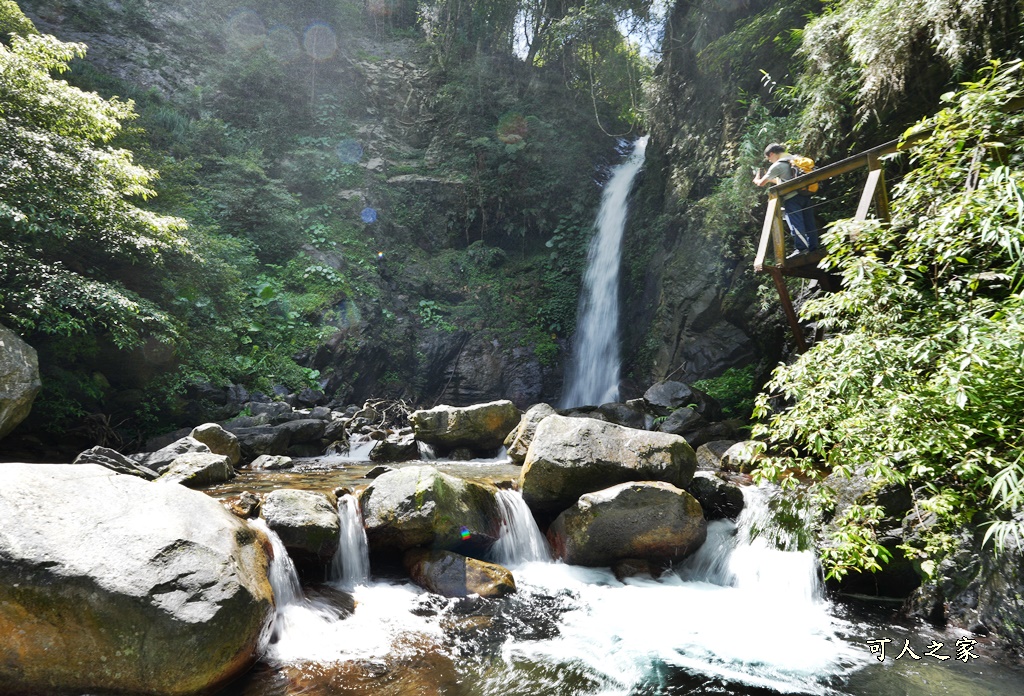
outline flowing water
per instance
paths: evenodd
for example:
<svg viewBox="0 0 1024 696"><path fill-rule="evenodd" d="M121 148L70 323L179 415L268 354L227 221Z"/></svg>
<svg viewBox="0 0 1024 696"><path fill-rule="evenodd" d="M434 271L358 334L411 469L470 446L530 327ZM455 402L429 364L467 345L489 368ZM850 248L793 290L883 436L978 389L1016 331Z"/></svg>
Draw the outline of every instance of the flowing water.
<svg viewBox="0 0 1024 696"><path fill-rule="evenodd" d="M577 316L577 327L573 342L573 352L562 400L563 408L617 401L620 370L619 324L619 274L622 240L628 214L628 198L635 178L642 168L648 136L636 140L627 161L616 167L604 190L595 225L596 231L590 245Z"/></svg>
<svg viewBox="0 0 1024 696"><path fill-rule="evenodd" d="M330 581L337 584L345 590L352 590L361 585L366 585L370 576L370 565L367 538L358 501L353 494L346 494L338 497L338 509L340 526L339 547L332 562Z"/></svg>
<svg viewBox="0 0 1024 696"><path fill-rule="evenodd" d="M739 520L710 522L707 541L696 554L657 579L644 576L619 581L608 569L577 567L551 561L544 538L517 491L500 490L502 533L493 555L513 570L519 592L503 600L447 599L426 593L401 579L381 577L354 584L350 594L311 589L304 595L286 555L278 552L279 540L267 529L276 550L271 575L279 605L275 637L261 666L221 696L273 696L349 694L383 695L448 694L455 696L673 696L685 694L853 694L859 696L1019 695L1023 674L999 663L994 646L978 643L979 660L894 659L906 639L920 656L929 642L945 642L945 653L968 634L942 633L923 627L863 619L825 600L815 560L810 553L777 549L778 530L770 528L765 491L747 488L747 508ZM870 652L867 640L891 638L890 653L882 663ZM351 599L339 609L339 596Z"/></svg>

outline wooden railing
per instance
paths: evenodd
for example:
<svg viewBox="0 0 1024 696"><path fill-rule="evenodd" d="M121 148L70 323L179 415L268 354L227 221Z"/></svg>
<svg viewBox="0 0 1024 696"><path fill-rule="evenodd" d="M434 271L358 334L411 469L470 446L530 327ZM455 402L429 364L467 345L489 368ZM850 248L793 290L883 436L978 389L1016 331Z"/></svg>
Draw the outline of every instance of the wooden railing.
<svg viewBox="0 0 1024 696"><path fill-rule="evenodd" d="M786 241L788 237L782 215L782 195L864 168L868 169L868 177L854 216L858 220L866 219L874 202L878 218L889 220L889 204L881 158L900 149L900 140L894 140L769 188L769 199L761 236L754 264L755 272L771 272L772 268L786 268L806 265L803 261L787 264L786 253ZM924 137L925 133L918 133L904 141L904 147ZM774 253L775 265L764 263L770 246Z"/></svg>
<svg viewBox="0 0 1024 696"><path fill-rule="evenodd" d="M767 272L772 275L784 310L796 340L797 350L803 353L807 346L783 276L798 276L818 279L826 290L837 290L828 274L816 266L826 253L820 250L791 259L786 259L786 241L788 237L782 217L782 196L790 192L808 187L811 183L817 183L865 168L867 169L867 179L854 214L855 220L865 220L874 204L876 217L886 221L890 220L889 200L885 182L882 157L912 146L932 133L932 129L923 129L899 140L893 140L840 161L823 167L770 188L766 214L754 264L755 272ZM1009 113L1024 109L1024 98L1015 98L1002 105L1002 111ZM774 264L765 263L769 247L773 250Z"/></svg>

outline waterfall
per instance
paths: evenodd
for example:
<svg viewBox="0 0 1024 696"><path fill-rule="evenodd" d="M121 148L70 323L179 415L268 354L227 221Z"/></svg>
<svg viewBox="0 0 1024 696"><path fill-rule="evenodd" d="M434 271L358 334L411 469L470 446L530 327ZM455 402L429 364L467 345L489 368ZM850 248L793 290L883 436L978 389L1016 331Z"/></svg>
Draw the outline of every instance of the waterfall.
<svg viewBox="0 0 1024 696"><path fill-rule="evenodd" d="M501 519L501 529L498 541L494 545L491 551L494 562L507 567L529 562L552 560L550 550L546 540L536 523L520 492L511 490L499 489L496 495Z"/></svg>
<svg viewBox="0 0 1024 696"><path fill-rule="evenodd" d="M298 574L295 566L278 534L269 528L264 519L259 518L249 521L252 525L263 532L269 539L273 554L268 571L268 575L275 601L274 640L278 639L286 630L289 623L288 614L292 608L305 605L306 601L300 585Z"/></svg>
<svg viewBox="0 0 1024 696"><path fill-rule="evenodd" d="M350 590L359 585L365 585L369 579L370 571L367 539L362 516L357 499L352 494L345 494L338 498L338 510L340 527L339 546L332 562L330 573L330 581Z"/></svg>
<svg viewBox="0 0 1024 696"><path fill-rule="evenodd" d="M628 213L627 200L635 178L643 164L648 135L636 140L632 152L625 162L616 167L604 191L595 224L596 232L590 244L577 316L577 326L573 344L573 354L562 400L563 407L605 403L617 400L620 365L619 332L619 272L622 240Z"/></svg>

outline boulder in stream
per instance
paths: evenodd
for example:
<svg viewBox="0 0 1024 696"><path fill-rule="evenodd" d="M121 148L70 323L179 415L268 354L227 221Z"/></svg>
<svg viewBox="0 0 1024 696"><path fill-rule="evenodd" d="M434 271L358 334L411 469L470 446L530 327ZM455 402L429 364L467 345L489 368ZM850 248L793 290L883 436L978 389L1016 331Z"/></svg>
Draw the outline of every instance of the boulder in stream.
<svg viewBox="0 0 1024 696"><path fill-rule="evenodd" d="M682 559L697 549L705 541L707 524L699 503L689 493L664 482L645 481L625 483L581 496L576 505L563 512L549 527L548 538L556 557L570 564L590 566L610 566L621 560L634 559L668 563Z"/></svg>
<svg viewBox="0 0 1024 696"><path fill-rule="evenodd" d="M216 423L205 423L193 429L190 434L192 438L207 445L212 453L226 456L231 466L238 466L241 460L241 450L237 437Z"/></svg>
<svg viewBox="0 0 1024 696"><path fill-rule="evenodd" d="M521 418L519 425L509 433L504 442L508 455L515 463L520 464L524 462L529 446L540 422L545 418L556 413L555 409L546 403L539 403L529 408Z"/></svg>
<svg viewBox="0 0 1024 696"><path fill-rule="evenodd" d="M520 479L520 489L524 499L533 511L542 516L553 516L575 503L581 495L627 481L664 481L681 488L690 482L696 467L696 459L693 451L683 438L670 434L633 429L589 418L573 418L554 415L546 418L539 424L527 454Z"/></svg>
<svg viewBox="0 0 1024 696"><path fill-rule="evenodd" d="M292 559L300 567L321 567L330 562L338 548L340 528L336 497L332 494L294 489L278 489L266 494L262 502L261 513L269 528L278 534Z"/></svg>
<svg viewBox="0 0 1024 696"><path fill-rule="evenodd" d="M200 488L224 482L234 477L235 472L227 456L210 453L189 453L178 456L173 462L156 481L164 483L178 483L193 488Z"/></svg>
<svg viewBox="0 0 1024 696"><path fill-rule="evenodd" d="M117 451L104 447L96 446L82 452L74 459L73 464L96 464L116 472L139 477L148 480L153 480L157 478L158 474L152 470L139 464Z"/></svg>
<svg viewBox="0 0 1024 696"><path fill-rule="evenodd" d="M160 474L166 471L179 456L192 453L211 453L210 448L205 444L187 435L154 452L135 454L130 457L141 465Z"/></svg>
<svg viewBox="0 0 1024 696"><path fill-rule="evenodd" d="M474 594L486 598L507 596L517 591L512 573L502 566L468 557L450 551L418 549L407 550L402 560L413 582L427 590L448 597L464 597Z"/></svg>
<svg viewBox="0 0 1024 696"><path fill-rule="evenodd" d="M362 492L360 501L371 551L387 550L402 551L419 546L479 553L494 543L500 530L500 519L495 491L487 486L445 474L430 466L411 466L381 474Z"/></svg>
<svg viewBox="0 0 1024 696"><path fill-rule="evenodd" d="M440 406L427 410L419 410L412 413L410 419L417 440L449 450L461 447L466 447L479 451L496 449L501 446L509 433L520 423L521 415L519 410L511 401L503 400L466 407Z"/></svg>
<svg viewBox="0 0 1024 696"><path fill-rule="evenodd" d="M160 486L92 464L72 465L11 463L0 465L0 637L0 682L5 693L127 693L169 696L213 692L248 669L262 653L268 638L274 599L267 575L266 537L228 512L214 498L181 486Z"/></svg>

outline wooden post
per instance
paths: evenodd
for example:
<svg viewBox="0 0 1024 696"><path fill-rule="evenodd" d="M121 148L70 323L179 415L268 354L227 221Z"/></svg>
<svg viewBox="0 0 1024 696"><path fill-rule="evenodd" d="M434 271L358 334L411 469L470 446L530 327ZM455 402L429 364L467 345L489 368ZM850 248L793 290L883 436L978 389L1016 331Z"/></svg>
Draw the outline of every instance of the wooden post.
<svg viewBox="0 0 1024 696"><path fill-rule="evenodd" d="M798 353L804 353L807 347L800 324L791 300L789 296L788 288L783 277L780 269L769 266L768 271L772 276L778 292L782 306L786 315L795 339Z"/></svg>
<svg viewBox="0 0 1024 696"><path fill-rule="evenodd" d="M776 215L779 204L779 198L769 193L769 199L758 247L754 263L754 268L756 272L762 272L769 242L772 236L773 225L773 221Z"/></svg>

